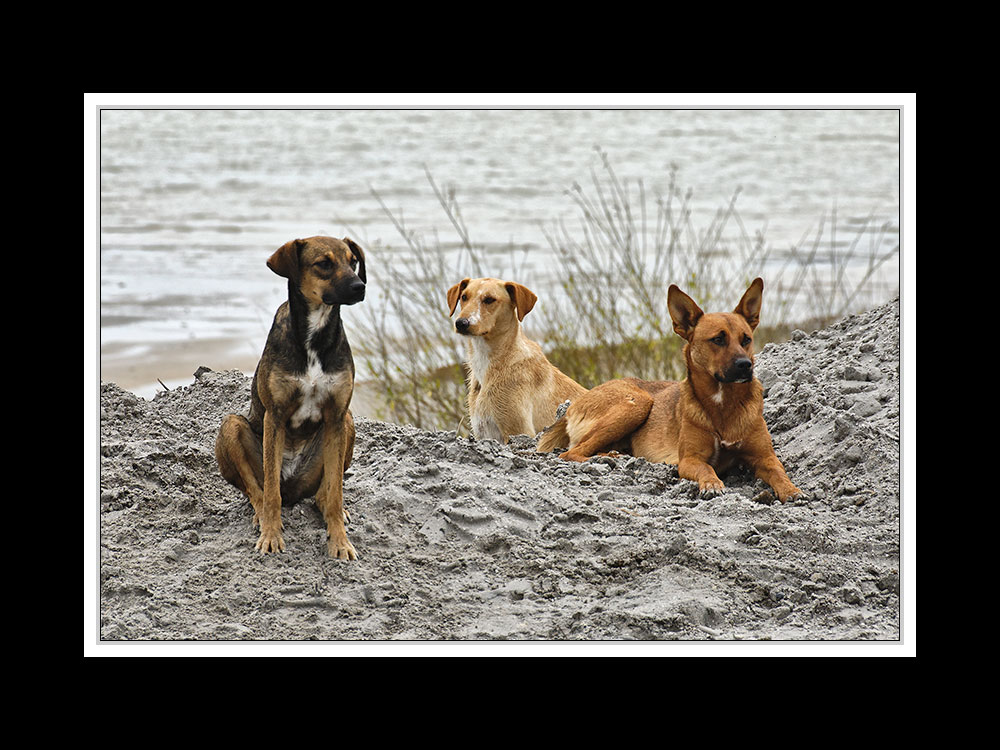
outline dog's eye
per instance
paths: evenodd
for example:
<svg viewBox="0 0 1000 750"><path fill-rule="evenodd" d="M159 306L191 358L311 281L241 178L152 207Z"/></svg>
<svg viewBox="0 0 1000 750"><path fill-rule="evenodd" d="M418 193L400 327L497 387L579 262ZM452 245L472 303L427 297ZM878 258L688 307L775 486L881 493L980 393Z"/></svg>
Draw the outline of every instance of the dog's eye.
<svg viewBox="0 0 1000 750"><path fill-rule="evenodd" d="M483 303L488 305L491 304L496 301L495 298L491 297L485 297L482 301Z"/></svg>
<svg viewBox="0 0 1000 750"><path fill-rule="evenodd" d="M333 269L333 263L328 259L323 259L315 264L319 269L326 271Z"/></svg>
<svg viewBox="0 0 1000 750"><path fill-rule="evenodd" d="M468 298L468 296L467 294L463 294L461 297L461 301L465 302Z"/></svg>
<svg viewBox="0 0 1000 750"><path fill-rule="evenodd" d="M742 346L745 348L751 344L752 340L750 336L744 335L741 342Z"/></svg>
<svg viewBox="0 0 1000 750"><path fill-rule="evenodd" d="M721 333L709 340L713 343L720 346L725 345L726 341L726 337L725 333Z"/></svg>

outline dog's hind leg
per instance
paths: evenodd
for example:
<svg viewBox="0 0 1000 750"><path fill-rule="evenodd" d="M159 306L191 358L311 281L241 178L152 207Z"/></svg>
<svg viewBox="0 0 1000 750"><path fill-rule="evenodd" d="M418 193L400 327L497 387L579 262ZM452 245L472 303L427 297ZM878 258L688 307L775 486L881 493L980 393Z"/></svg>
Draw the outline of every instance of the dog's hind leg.
<svg viewBox="0 0 1000 750"><path fill-rule="evenodd" d="M572 404L566 414L566 427L570 442L569 450L560 454L560 458L581 462L625 440L645 422L653 405L653 399L650 394L624 381L611 381L593 389Z"/></svg>
<svg viewBox="0 0 1000 750"><path fill-rule="evenodd" d="M348 409L345 418L345 452L343 466L343 472L345 475L353 460L353 454L356 434L356 430L352 414ZM342 511L345 524L350 521L350 514L345 504L342 503Z"/></svg>
<svg viewBox="0 0 1000 750"><path fill-rule="evenodd" d="M229 414L224 418L216 439L215 453L220 472L224 478L248 497L254 510L253 522L256 527L259 522L259 513L263 506L263 454L261 437L252 432L247 418L236 414Z"/></svg>

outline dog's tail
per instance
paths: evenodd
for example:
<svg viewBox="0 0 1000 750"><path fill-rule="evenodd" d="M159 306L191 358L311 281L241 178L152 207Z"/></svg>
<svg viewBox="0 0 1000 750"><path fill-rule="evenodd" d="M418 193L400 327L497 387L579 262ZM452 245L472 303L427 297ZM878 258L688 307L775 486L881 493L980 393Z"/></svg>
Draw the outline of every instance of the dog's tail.
<svg viewBox="0 0 1000 750"><path fill-rule="evenodd" d="M547 453L557 449L568 449L570 441L567 430L566 412L570 403L567 399L558 408L556 414L557 418L555 422L543 430L537 443L536 452Z"/></svg>

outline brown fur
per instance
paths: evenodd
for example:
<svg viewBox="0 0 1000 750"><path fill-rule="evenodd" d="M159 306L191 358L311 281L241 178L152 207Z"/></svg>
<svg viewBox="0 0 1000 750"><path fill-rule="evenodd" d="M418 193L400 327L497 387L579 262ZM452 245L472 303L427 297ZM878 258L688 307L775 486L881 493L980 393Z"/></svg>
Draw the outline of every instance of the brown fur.
<svg viewBox="0 0 1000 750"><path fill-rule="evenodd" d="M467 337L468 403L473 435L478 439L494 439L505 443L512 434L535 435L555 419L558 406L563 402L580 397L586 390L549 362L538 344L524 336L520 322L533 309L537 296L521 284L489 278L466 279L447 290L450 315L460 308L455 330Z"/></svg>
<svg viewBox="0 0 1000 750"><path fill-rule="evenodd" d="M801 496L801 492L791 483L775 453L763 416L763 394L760 382L753 378L753 332L759 321L763 283L759 278L752 283L732 313L705 313L674 284L668 290L668 308L675 332L687 341L684 352L688 375L682 382L646 381L630 378L602 383L571 404L566 413L539 441L538 450L546 452L558 447L560 439L568 441L569 449L560 456L566 460L582 461L601 452L618 451L663 463L677 464L680 477L698 482L700 490L708 495L725 488L718 475L740 460L750 466L762 480L770 485L781 502Z"/></svg>
<svg viewBox="0 0 1000 750"><path fill-rule="evenodd" d="M266 265L278 275L288 278L289 299L277 311L252 383L249 418L232 413L224 419L216 440L216 458L223 477L247 495L254 509L254 524L261 526L256 548L263 553L282 551L286 547L282 536L281 506L314 496L327 524L329 553L332 557L352 560L358 557L343 524L348 515L343 506L343 476L353 457L355 430L349 406L353 392L354 368L352 355L340 318L340 306L363 300L366 278L364 252L349 238L316 237L288 242L272 254Z"/></svg>

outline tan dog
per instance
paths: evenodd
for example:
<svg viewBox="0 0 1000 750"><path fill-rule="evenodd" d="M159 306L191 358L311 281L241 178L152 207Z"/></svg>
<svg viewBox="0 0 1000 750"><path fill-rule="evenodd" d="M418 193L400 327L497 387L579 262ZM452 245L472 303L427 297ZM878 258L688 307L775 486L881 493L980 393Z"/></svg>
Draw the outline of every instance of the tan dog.
<svg viewBox="0 0 1000 750"><path fill-rule="evenodd" d="M364 300L366 275L364 252L349 238L315 237L290 241L273 253L266 263L273 272L288 279L288 300L278 308L252 382L249 418L230 413L223 421L216 440L216 458L223 477L249 497L254 510L254 523L261 526L256 548L264 553L283 551L281 508L313 495L327 524L329 556L351 560L358 558L344 527L343 475L352 460L355 430L349 406L353 392L355 367L341 320L339 307Z"/></svg>
<svg viewBox="0 0 1000 750"><path fill-rule="evenodd" d="M752 283L732 313L704 313L692 299L673 284L668 291L668 308L675 332L688 342L683 346L688 375L682 382L653 382L630 378L602 383L571 404L566 413L539 441L538 450L544 452L568 445L561 458L580 462L600 452L619 451L657 462L677 464L680 477L698 482L701 493L712 494L725 488L717 475L741 460L750 466L759 478L771 486L781 502L800 497L802 493L791 483L775 453L763 416L763 393L761 384L753 376L753 332L759 321L763 284L759 277Z"/></svg>
<svg viewBox="0 0 1000 750"><path fill-rule="evenodd" d="M563 401L576 399L587 391L549 362L538 344L524 336L520 323L536 303L537 296L523 285L490 278L465 279L448 289L447 299L451 316L460 305L459 315L455 322L456 331L467 338L468 403L473 435L478 439L494 439L505 443L511 435L522 434L533 436L554 421L558 407Z"/></svg>

